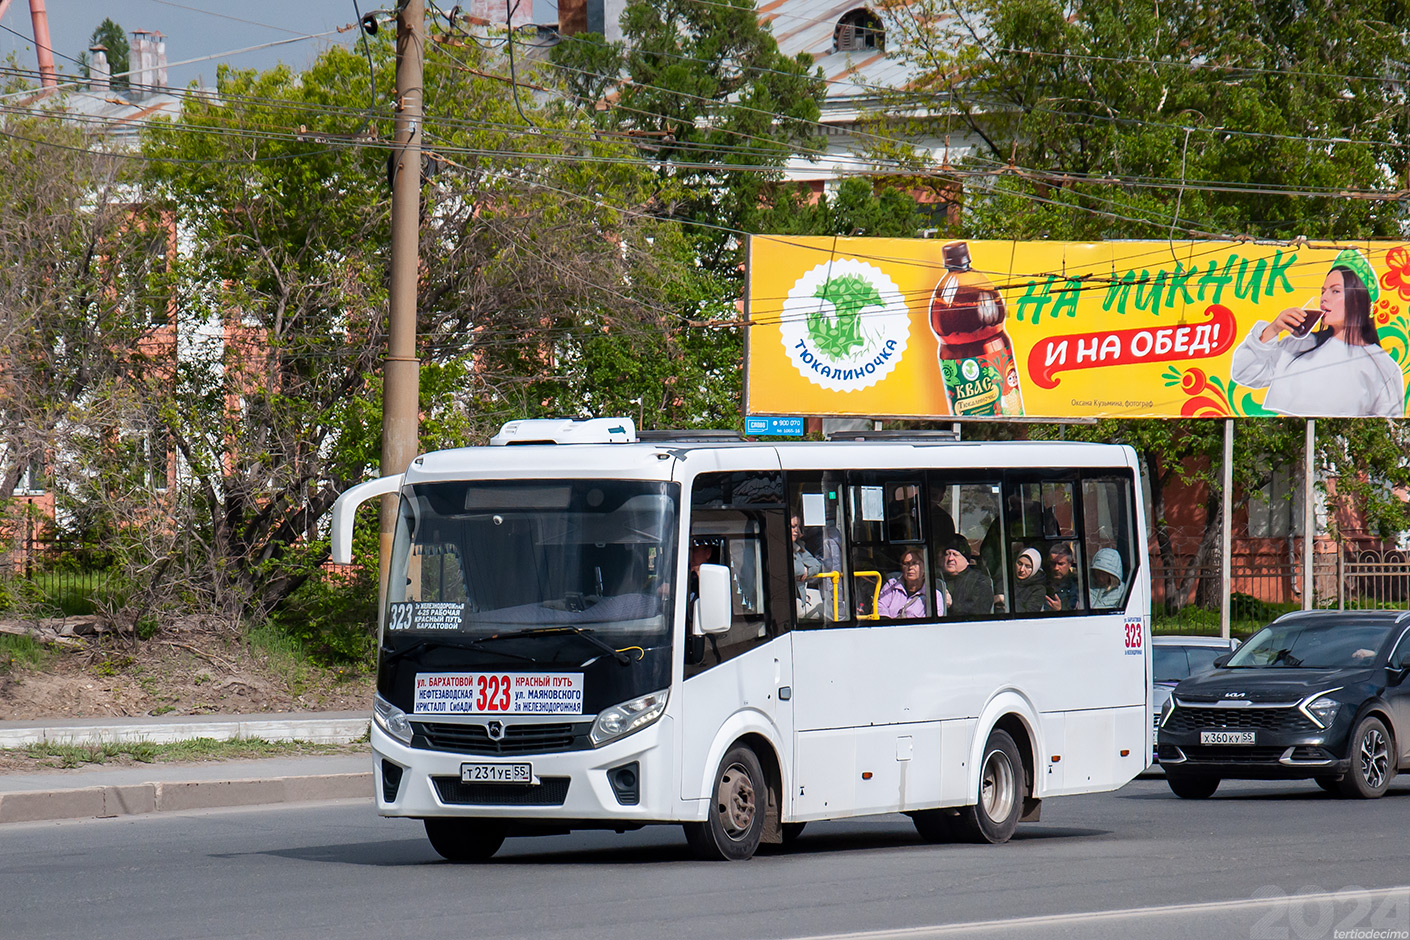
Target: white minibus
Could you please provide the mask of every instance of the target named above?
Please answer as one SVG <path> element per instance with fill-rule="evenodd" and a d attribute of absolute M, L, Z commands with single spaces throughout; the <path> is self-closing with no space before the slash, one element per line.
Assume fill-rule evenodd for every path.
<path fill-rule="evenodd" d="M 1051 796 L 1117 789 L 1150 761 L 1149 567 L 1135 453 L 1124 446 L 1059 442 L 856 441 L 761 443 L 688 432 L 637 432 L 630 418 L 512 421 L 486 446 L 427 453 L 401 474 L 352 487 L 333 509 L 333 560 L 350 562 L 352 513 L 371 496 L 400 494 L 383 612 L 372 736 L 377 806 L 381 815 L 422 819 L 433 848 L 452 861 L 489 858 L 507 837 L 682 823 L 692 849 L 706 859 L 746 859 L 762 844 L 788 843 L 811 821 L 900 812 L 910 815 L 923 839 L 1002 843 Z"/>

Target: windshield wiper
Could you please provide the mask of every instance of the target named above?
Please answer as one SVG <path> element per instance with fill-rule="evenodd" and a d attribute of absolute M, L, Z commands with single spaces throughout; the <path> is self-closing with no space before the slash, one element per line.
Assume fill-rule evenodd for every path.
<path fill-rule="evenodd" d="M 399 650 L 395 650 L 385 645 L 379 647 L 385 655 L 385 663 L 393 662 L 413 652 L 433 646 L 463 650 L 476 649 L 480 644 L 503 636 L 499 634 L 472 639 L 468 641 L 457 641 L 438 638 L 423 639 Z M 500 650 L 494 653 L 504 657 L 529 662 L 539 662 L 534 657 Z"/>
<path fill-rule="evenodd" d="M 572 625 L 559 625 L 557 626 L 527 628 L 506 633 L 498 633 L 483 638 L 478 642 L 528 636 L 543 636 L 570 633 L 577 635 L 605 652 L 610 654 L 622 665 L 630 665 L 631 659 L 626 652 L 618 650 L 610 644 L 596 636 L 592 630 Z"/>

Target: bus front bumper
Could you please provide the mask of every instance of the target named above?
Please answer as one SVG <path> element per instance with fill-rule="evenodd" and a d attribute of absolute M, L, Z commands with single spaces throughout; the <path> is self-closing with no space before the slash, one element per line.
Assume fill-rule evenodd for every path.
<path fill-rule="evenodd" d="M 531 822 L 619 822 L 626 826 L 669 820 L 680 814 L 675 797 L 671 717 L 664 716 L 651 725 L 594 749 L 506 757 L 447 752 L 411 747 L 387 734 L 374 720 L 371 731 L 377 810 L 382 816 L 419 818 L 455 816 L 493 818 Z M 462 778 L 485 772 L 479 765 L 491 765 L 490 775 L 499 776 L 501 766 L 529 764 L 532 782 L 481 782 Z"/>

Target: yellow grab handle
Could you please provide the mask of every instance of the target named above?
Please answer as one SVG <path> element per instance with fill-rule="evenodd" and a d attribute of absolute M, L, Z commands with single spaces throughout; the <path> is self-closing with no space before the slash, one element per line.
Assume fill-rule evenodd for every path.
<path fill-rule="evenodd" d="M 879 597 L 883 582 L 883 574 L 878 571 L 853 571 L 854 578 L 875 578 L 875 588 L 873 594 L 873 606 L 871 615 L 857 615 L 858 620 L 880 620 L 881 616 L 878 609 Z"/>
<path fill-rule="evenodd" d="M 831 579 L 833 585 L 832 598 L 832 603 L 834 610 L 833 622 L 840 620 L 839 599 L 841 572 L 834 571 L 832 572 L 822 572 L 811 577 L 819 579 Z"/>

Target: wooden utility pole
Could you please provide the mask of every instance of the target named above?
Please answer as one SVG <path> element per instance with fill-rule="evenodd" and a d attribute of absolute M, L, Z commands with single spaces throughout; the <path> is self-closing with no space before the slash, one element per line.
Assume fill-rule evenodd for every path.
<path fill-rule="evenodd" d="M 421 146 L 423 115 L 423 76 L 425 40 L 424 0 L 404 0 L 398 6 L 396 52 L 396 108 L 392 160 L 391 253 L 388 348 L 384 363 L 381 474 L 385 476 L 404 472 L 418 452 L 419 391 L 419 363 L 416 353 L 417 292 L 419 269 L 419 226 L 421 183 Z M 394 494 L 382 497 L 380 520 L 380 594 L 385 597 L 389 558 L 396 518 L 398 497 Z"/>

